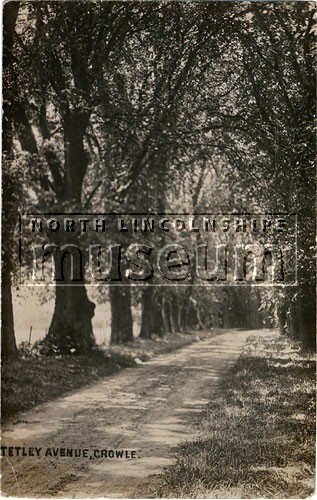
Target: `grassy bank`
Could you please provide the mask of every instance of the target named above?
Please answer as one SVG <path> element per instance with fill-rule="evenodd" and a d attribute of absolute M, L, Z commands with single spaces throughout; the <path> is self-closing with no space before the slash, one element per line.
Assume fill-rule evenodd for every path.
<path fill-rule="evenodd" d="M 102 377 L 109 376 L 121 369 L 130 366 L 136 366 L 140 362 L 148 360 L 155 356 L 183 347 L 207 335 L 205 331 L 200 333 L 174 334 L 168 335 L 162 339 L 144 340 L 137 339 L 132 343 L 108 348 L 89 356 L 41 357 L 32 351 L 28 352 L 24 347 L 23 354 L 17 361 L 6 364 L 2 368 L 1 395 L 2 417 L 3 421 L 14 418 L 19 419 L 19 413 L 27 410 L 39 404 L 50 401 L 71 391 L 77 389 Z"/>
<path fill-rule="evenodd" d="M 229 374 L 219 387 L 217 394 L 210 395 L 212 401 L 203 415 L 198 429 L 193 429 L 198 437 L 193 441 L 187 442 L 178 449 L 177 462 L 162 475 L 155 478 L 139 494 L 145 497 L 230 498 L 305 498 L 312 495 L 313 489 L 315 450 L 315 365 L 313 357 L 302 353 L 285 339 L 271 336 L 260 340 L 250 339 L 245 351 Z"/>

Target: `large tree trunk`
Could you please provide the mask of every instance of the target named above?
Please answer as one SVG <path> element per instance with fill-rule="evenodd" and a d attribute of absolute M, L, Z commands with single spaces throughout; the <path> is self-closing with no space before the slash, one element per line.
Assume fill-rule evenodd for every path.
<path fill-rule="evenodd" d="M 118 344 L 133 341 L 133 327 L 131 309 L 131 298 L 130 291 L 128 286 L 118 286 L 114 285 L 109 287 L 110 302 L 111 308 L 111 337 L 110 342 L 113 344 Z"/>
<path fill-rule="evenodd" d="M 94 314 L 95 305 L 88 298 L 84 282 L 83 280 L 74 282 L 70 280 L 71 266 L 71 260 L 69 256 L 65 256 L 63 263 L 63 269 L 64 277 L 63 284 L 56 282 L 55 309 L 50 327 L 47 335 L 44 341 L 49 354 L 58 353 L 65 355 L 70 354 L 82 354 L 87 352 L 96 347 L 92 326 L 92 318 Z M 59 266 L 58 256 L 54 255 L 55 267 Z M 74 273 L 78 272 L 76 268 L 78 262 L 74 261 Z"/>
<path fill-rule="evenodd" d="M 85 286 L 84 275 L 82 280 L 77 281 L 75 287 L 70 280 L 70 259 L 64 259 L 64 268 L 65 278 L 62 285 L 56 281 L 55 310 L 49 330 L 44 342 L 50 352 L 56 351 L 65 354 L 72 352 L 79 354 L 88 352 L 96 346 L 93 334 L 92 322 L 95 306 L 88 298 Z M 60 185 L 55 185 L 55 190 L 59 197 L 61 202 L 67 202 L 77 209 L 81 207 L 81 196 L 84 177 L 87 170 L 88 160 L 84 147 L 84 136 L 89 120 L 89 112 L 81 109 L 66 112 L 63 120 L 65 148 L 64 180 L 58 173 L 59 166 L 54 164 L 55 180 Z M 78 244 L 74 233 L 74 241 L 63 241 L 58 244 L 69 243 Z"/>
<path fill-rule="evenodd" d="M 83 354 L 89 352 L 96 347 L 95 339 L 93 334 L 92 321 L 94 314 L 95 304 L 88 299 L 84 278 L 85 266 L 84 252 L 81 251 L 82 261 L 75 252 L 72 261 L 70 256 L 67 251 L 63 258 L 58 251 L 54 255 L 56 285 L 55 290 L 55 304 L 54 313 L 48 333 L 43 342 L 46 347 L 46 352 L 49 354 L 59 353 L 65 355 L 72 353 L 75 354 Z M 76 244 L 76 240 L 72 239 L 69 243 Z M 59 276 L 64 279 L 58 280 Z M 72 278 L 72 271 L 74 275 Z"/>
<path fill-rule="evenodd" d="M 4 362 L 9 358 L 11 359 L 19 356 L 15 338 L 14 327 L 13 307 L 12 300 L 11 275 L 10 268 L 5 260 L 5 256 L 3 256 L 2 275 L 2 294 L 1 298 L 2 316 L 2 324 L 1 345 L 2 359 Z"/>
<path fill-rule="evenodd" d="M 94 314 L 95 305 L 88 299 L 85 286 L 65 286 L 56 286 L 56 292 L 55 307 L 53 317 L 45 343 L 49 346 L 49 353 L 57 352 L 64 355 L 71 354 L 83 354 L 96 347 L 91 321 Z"/>

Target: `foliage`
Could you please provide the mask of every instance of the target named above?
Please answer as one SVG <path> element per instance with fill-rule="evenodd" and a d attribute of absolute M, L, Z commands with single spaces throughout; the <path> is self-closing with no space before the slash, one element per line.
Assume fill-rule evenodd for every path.
<path fill-rule="evenodd" d="M 314 171 L 314 132 L 313 125 L 315 90 L 313 47 L 314 7 L 308 1 L 299 4 L 275 3 L 178 3 L 92 2 L 88 4 L 75 2 L 23 2 L 19 7 L 12 48 L 13 56 L 5 71 L 11 114 L 15 158 L 8 170 L 13 191 L 21 193 L 21 202 L 45 211 L 83 211 L 136 211 L 163 212 L 167 210 L 233 212 L 295 212 L 299 215 L 298 236 L 298 287 L 277 292 L 273 287 L 262 292 L 262 309 L 267 309 L 273 317 L 278 317 L 281 303 L 291 319 L 289 329 L 312 347 L 314 296 L 314 241 L 315 213 L 311 201 L 315 198 Z M 208 297 L 184 290 L 178 296 L 179 304 L 186 308 L 195 302 L 203 312 L 207 307 Z M 210 293 L 209 304 L 215 311 L 233 295 L 225 290 Z M 23 191 L 15 190 L 15 164 L 25 164 L 26 153 L 28 168 L 22 179 Z M 173 293 L 165 291 L 164 298 L 173 303 Z M 295 320 L 308 316 L 310 320 L 306 322 Z"/>

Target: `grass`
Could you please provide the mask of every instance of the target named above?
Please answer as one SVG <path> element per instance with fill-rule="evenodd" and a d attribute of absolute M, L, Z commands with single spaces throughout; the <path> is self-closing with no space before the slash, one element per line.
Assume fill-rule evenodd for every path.
<path fill-rule="evenodd" d="M 257 340 L 251 338 L 244 353 L 219 387 L 196 429 L 197 438 L 184 444 L 178 448 L 176 463 L 147 485 L 143 485 L 142 497 L 189 498 L 305 498 L 313 494 L 315 455 L 315 362 L 312 356 L 300 352 L 299 348 L 291 345 L 287 339 L 273 336 Z"/>
<path fill-rule="evenodd" d="M 88 356 L 70 356 L 58 357 L 32 356 L 24 347 L 24 356 L 9 364 L 3 364 L 1 372 L 1 413 L 3 422 L 14 418 L 18 418 L 18 414 L 42 403 L 47 402 L 97 380 L 99 378 L 108 376 L 125 367 L 137 366 L 139 362 L 147 360 L 156 355 L 165 353 L 185 346 L 208 334 L 204 333 L 172 334 L 161 339 L 145 340 L 137 339 L 132 343 L 113 347 L 98 351 Z"/>
<path fill-rule="evenodd" d="M 183 347 L 197 341 L 208 337 L 217 335 L 221 333 L 221 329 L 214 329 L 211 331 L 202 331 L 182 333 L 170 333 L 161 338 L 156 336 L 151 339 L 145 339 L 135 338 L 133 342 L 124 344 L 110 346 L 108 349 L 109 355 L 117 355 L 126 356 L 132 359 L 137 363 L 147 361 L 160 354 L 165 354 Z"/>
<path fill-rule="evenodd" d="M 15 416 L 19 413 L 39 404 L 47 402 L 72 390 L 80 387 L 101 377 L 107 376 L 126 366 L 133 366 L 133 361 L 121 356 L 110 357 L 98 352 L 90 356 L 40 357 L 35 358 L 31 357 L 23 358 L 6 365 L 2 369 L 1 395 L 2 417 L 4 421 Z"/>

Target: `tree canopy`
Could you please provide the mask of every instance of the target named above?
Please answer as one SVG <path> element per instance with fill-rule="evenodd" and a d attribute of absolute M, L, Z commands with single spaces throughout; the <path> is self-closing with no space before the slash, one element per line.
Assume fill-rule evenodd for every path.
<path fill-rule="evenodd" d="M 313 255 L 315 215 L 314 127 L 315 86 L 313 42 L 315 9 L 313 3 L 181 2 L 23 2 L 6 3 L 4 33 L 4 107 L 3 148 L 4 165 L 3 188 L 4 205 L 3 234 L 7 234 L 13 206 L 29 204 L 45 212 L 122 211 L 163 212 L 167 210 L 272 213 L 298 213 L 298 285 L 294 288 L 249 290 L 245 300 L 257 299 L 260 308 L 280 320 L 281 330 L 302 340 L 309 348 L 314 344 L 315 267 Z M 195 326 L 204 324 L 201 319 L 210 307 L 215 317 L 230 304 L 238 303 L 238 297 L 232 289 L 194 293 L 189 284 L 188 290 L 150 292 L 146 286 L 137 300 L 144 300 L 144 331 L 162 334 L 165 329 L 186 328 L 193 317 Z M 84 351 L 95 347 L 91 321 L 95 307 L 87 297 L 84 278 L 76 291 L 56 286 L 56 307 L 47 339 L 54 352 Z M 112 337 L 114 341 L 132 340 L 131 292 L 129 288 L 110 291 L 114 329 L 128 333 Z M 6 286 L 9 291 L 18 260 L 4 252 L 3 262 L 8 264 Z M 145 311 L 150 303 L 159 305 L 155 320 L 151 325 Z M 12 320 L 6 338 L 14 339 Z M 120 321 L 120 309 L 126 311 L 123 325 Z"/>

